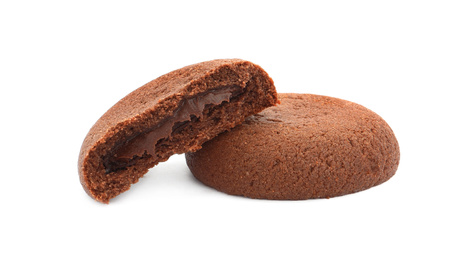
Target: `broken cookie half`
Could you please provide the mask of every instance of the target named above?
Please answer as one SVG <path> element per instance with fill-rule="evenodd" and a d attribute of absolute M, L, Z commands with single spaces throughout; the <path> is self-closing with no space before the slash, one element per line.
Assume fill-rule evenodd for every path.
<path fill-rule="evenodd" d="M 108 203 L 110 199 L 129 189 L 131 184 L 135 183 L 152 167 L 167 160 L 171 155 L 199 150 L 202 144 L 220 133 L 230 129 L 243 122 L 245 118 L 277 103 L 277 94 L 272 80 L 262 68 L 250 62 L 238 59 L 224 59 L 204 62 L 188 66 L 166 74 L 148 83 L 129 94 L 108 110 L 91 128 L 82 145 L 79 157 L 78 167 L 81 183 L 86 192 L 97 201 Z"/>

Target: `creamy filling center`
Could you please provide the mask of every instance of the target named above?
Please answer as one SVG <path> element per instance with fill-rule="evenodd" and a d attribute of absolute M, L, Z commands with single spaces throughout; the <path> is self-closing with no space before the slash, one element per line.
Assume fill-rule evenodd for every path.
<path fill-rule="evenodd" d="M 190 98 L 183 100 L 176 110 L 173 115 L 164 120 L 154 128 L 147 132 L 139 134 L 129 139 L 112 151 L 113 154 L 105 161 L 106 172 L 109 173 L 133 165 L 136 158 L 141 158 L 147 154 L 157 158 L 156 149 L 156 144 L 162 139 L 169 138 L 175 130 L 187 122 L 191 121 L 193 117 L 199 118 L 203 116 L 203 112 L 206 105 L 219 105 L 225 102 L 229 102 L 231 98 L 236 96 L 242 93 L 242 87 L 235 85 L 231 85 L 222 87 L 202 93 Z"/>

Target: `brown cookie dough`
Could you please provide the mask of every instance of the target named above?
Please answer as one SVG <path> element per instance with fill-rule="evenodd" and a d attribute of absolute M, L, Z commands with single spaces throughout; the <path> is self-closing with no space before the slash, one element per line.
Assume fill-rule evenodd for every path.
<path fill-rule="evenodd" d="M 245 118 L 277 103 L 277 97 L 273 81 L 262 68 L 247 61 L 235 59 L 215 60 L 191 65 L 164 75 L 148 83 L 129 94 L 108 110 L 91 128 L 84 141 L 80 152 L 78 166 L 81 183 L 86 192 L 97 201 L 108 203 L 110 199 L 129 189 L 131 184 L 135 183 L 153 166 L 168 159 L 172 154 L 196 151 L 206 141 L 242 122 Z"/>
<path fill-rule="evenodd" d="M 390 127 L 380 116 L 360 105 L 347 101 L 330 97 L 306 94 L 279 94 L 280 105 L 266 109 L 260 113 L 247 118 L 243 124 L 205 143 L 199 151 L 186 154 L 187 163 L 194 176 L 204 184 L 229 194 L 264 199 L 296 200 L 315 198 L 328 198 L 361 191 L 385 182 L 395 174 L 399 163 L 399 145 Z"/>

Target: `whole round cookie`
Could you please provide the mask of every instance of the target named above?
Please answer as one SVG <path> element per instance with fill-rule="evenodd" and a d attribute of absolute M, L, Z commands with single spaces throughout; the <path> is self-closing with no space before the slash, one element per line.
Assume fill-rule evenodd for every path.
<path fill-rule="evenodd" d="M 397 169 L 400 157 L 399 146 L 392 130 L 382 118 L 370 110 L 352 102 L 330 97 L 307 94 L 279 94 L 280 105 L 268 108 L 258 114 L 248 117 L 243 124 L 205 143 L 202 149 L 186 154 L 187 163 L 194 176 L 204 184 L 229 194 L 253 198 L 291 200 L 334 197 L 361 191 L 383 183 L 393 176 Z"/>

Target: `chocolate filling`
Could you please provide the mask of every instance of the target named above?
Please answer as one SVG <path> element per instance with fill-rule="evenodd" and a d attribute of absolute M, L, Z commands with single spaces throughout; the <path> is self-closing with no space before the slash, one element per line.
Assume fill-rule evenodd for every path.
<path fill-rule="evenodd" d="M 190 98 L 182 100 L 173 115 L 163 120 L 156 126 L 146 132 L 140 133 L 127 139 L 123 142 L 117 145 L 110 153 L 104 161 L 104 164 L 107 174 L 113 172 L 124 169 L 135 164 L 140 159 L 151 156 L 158 159 L 156 146 L 162 140 L 170 138 L 172 134 L 179 131 L 190 122 L 194 122 L 203 116 L 204 109 L 209 106 L 218 106 L 224 102 L 228 102 L 232 99 L 242 94 L 243 90 L 239 85 L 230 85 L 207 91 Z"/>

